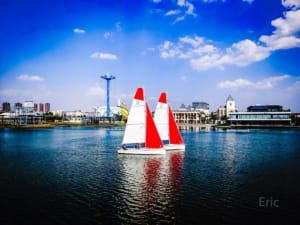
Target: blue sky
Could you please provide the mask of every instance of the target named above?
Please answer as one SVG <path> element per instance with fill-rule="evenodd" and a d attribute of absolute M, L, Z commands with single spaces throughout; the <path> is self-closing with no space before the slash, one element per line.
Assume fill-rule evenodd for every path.
<path fill-rule="evenodd" d="M 119 0 L 106 1 L 98 0 L 65 1 L 47 0 L 0 0 L 0 7 L 0 102 L 8 101 L 12 104 L 19 101 L 50 102 L 52 110 L 77 110 L 92 111 L 94 106 L 104 105 L 106 82 L 99 77 L 106 73 L 111 73 L 118 78 L 111 83 L 111 103 L 116 106 L 118 99 L 130 106 L 133 93 L 138 86 L 143 86 L 152 110 L 161 91 L 168 91 L 170 105 L 175 109 L 183 103 L 189 105 L 193 101 L 205 101 L 209 103 L 211 111 L 215 111 L 217 107 L 224 104 L 228 94 L 232 95 L 240 111 L 253 104 L 279 104 L 296 112 L 300 112 L 300 68 L 299 64 L 300 52 L 300 0 L 275 0 L 271 1 L 255 0 L 150 0 L 143 1 Z"/>

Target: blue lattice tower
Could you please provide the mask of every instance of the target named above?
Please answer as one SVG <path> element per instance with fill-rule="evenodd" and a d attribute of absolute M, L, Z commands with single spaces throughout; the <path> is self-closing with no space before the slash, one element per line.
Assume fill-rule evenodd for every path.
<path fill-rule="evenodd" d="M 106 74 L 101 76 L 101 78 L 106 80 L 107 82 L 106 103 L 106 113 L 107 117 L 110 117 L 110 81 L 114 79 L 116 79 L 116 77 L 108 73 Z"/>

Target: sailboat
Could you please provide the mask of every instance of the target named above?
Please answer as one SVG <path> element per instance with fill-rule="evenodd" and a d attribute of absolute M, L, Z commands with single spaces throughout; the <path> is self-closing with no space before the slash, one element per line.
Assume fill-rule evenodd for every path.
<path fill-rule="evenodd" d="M 171 108 L 167 102 L 167 96 L 166 92 L 162 92 L 159 98 L 156 108 L 154 116 L 154 121 L 157 127 L 160 137 L 164 144 L 165 149 L 168 150 L 179 150 L 184 151 L 185 149 L 185 145 L 174 118 Z"/>
<path fill-rule="evenodd" d="M 129 113 L 121 148 L 118 151 L 119 154 L 137 154 L 150 155 L 165 154 L 166 152 L 153 119 L 148 105 L 145 101 L 144 96 L 144 91 L 142 87 L 137 88 Z"/>

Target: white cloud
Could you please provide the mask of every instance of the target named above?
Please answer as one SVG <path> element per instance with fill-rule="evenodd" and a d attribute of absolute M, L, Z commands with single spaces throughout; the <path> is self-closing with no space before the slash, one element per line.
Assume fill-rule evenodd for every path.
<path fill-rule="evenodd" d="M 228 80 L 220 82 L 217 85 L 217 87 L 222 89 L 229 88 L 237 88 L 252 87 L 258 89 L 270 89 L 274 87 L 277 83 L 286 79 L 290 77 L 289 75 L 280 75 L 282 76 L 277 76 L 269 77 L 260 81 L 255 82 L 247 80 L 248 79 L 239 78 L 235 80 L 232 81 Z"/>
<path fill-rule="evenodd" d="M 300 80 L 296 80 L 295 83 L 288 89 L 293 90 L 294 89 L 298 91 L 300 90 Z M 297 92 L 297 96 L 298 94 L 300 92 Z"/>
<path fill-rule="evenodd" d="M 186 36 L 182 37 L 175 43 L 166 40 L 160 47 L 160 56 L 165 59 L 168 58 L 176 58 L 189 60 L 190 65 L 196 70 L 200 71 L 215 68 L 224 69 L 225 65 L 244 66 L 266 59 L 276 50 L 287 49 L 298 47 L 300 47 L 300 38 L 297 37 L 300 31 L 300 10 L 295 10 L 296 7 L 300 6 L 300 1 L 287 0 L 282 2 L 286 6 L 293 7 L 293 9 L 284 13 L 284 17 L 274 19 L 271 23 L 275 29 L 271 35 L 261 35 L 258 42 L 247 39 L 239 41 L 224 49 L 216 47 L 211 40 L 207 40 L 203 37 L 195 36 Z M 186 5 L 188 1 L 181 0 L 176 3 L 180 6 Z M 183 20 L 184 18 L 177 17 L 176 23 L 179 18 Z"/>
<path fill-rule="evenodd" d="M 273 51 L 283 49 L 288 49 L 296 47 L 300 47 L 300 39 L 294 36 L 278 37 L 270 35 L 272 36 L 269 36 L 264 35 L 260 37 L 260 41 L 261 41 L 267 44 Z"/>
<path fill-rule="evenodd" d="M 283 75 L 281 76 L 275 76 L 267 78 L 261 81 L 255 83 L 255 87 L 261 89 L 267 89 L 272 88 L 280 81 L 282 81 L 290 77 L 289 75 Z"/>
<path fill-rule="evenodd" d="M 112 60 L 116 60 L 118 59 L 116 55 L 109 53 L 95 52 L 94 54 L 93 52 L 90 56 L 90 58 L 95 59 L 99 59 Z"/>
<path fill-rule="evenodd" d="M 174 57 L 182 59 L 188 59 L 192 67 L 197 70 L 205 70 L 216 67 L 222 69 L 227 65 L 245 66 L 257 61 L 263 60 L 269 56 L 270 52 L 269 48 L 257 45 L 257 44 L 250 40 L 245 40 L 232 44 L 232 46 L 224 50 L 220 49 L 213 45 L 212 45 L 210 40 L 206 40 L 205 38 L 197 36 L 192 37 L 186 36 L 179 38 L 179 42 L 175 43 L 166 40 L 160 48 L 161 58 L 170 58 Z"/>
<path fill-rule="evenodd" d="M 110 32 L 105 32 L 103 35 L 105 39 L 109 39 L 111 37 L 112 33 Z"/>
<path fill-rule="evenodd" d="M 36 75 L 32 75 L 22 74 L 23 75 L 19 75 L 17 78 L 18 80 L 27 81 L 43 81 L 43 77 L 42 79 L 41 77 Z"/>
<path fill-rule="evenodd" d="M 253 0 L 243 0 L 243 2 L 247 2 L 247 3 L 251 4 L 255 1 Z"/>
<path fill-rule="evenodd" d="M 219 1 L 226 2 L 226 0 L 201 0 L 205 3 L 211 3 Z"/>
<path fill-rule="evenodd" d="M 193 4 L 187 1 L 186 2 L 186 8 L 187 6 L 186 14 L 194 16 L 196 16 L 196 13 L 194 11 L 195 9 Z"/>
<path fill-rule="evenodd" d="M 253 84 L 253 83 L 246 79 L 238 78 L 238 79 L 231 81 L 228 80 L 226 81 L 219 82 L 217 85 L 218 88 L 235 88 L 239 87 L 252 86 Z"/>
<path fill-rule="evenodd" d="M 173 24 L 177 23 L 178 22 L 183 21 L 185 18 L 184 14 L 183 16 L 178 17 L 174 20 Z"/>
<path fill-rule="evenodd" d="M 91 96 L 104 97 L 105 95 L 105 90 L 100 87 L 99 83 L 97 83 L 88 88 L 87 92 L 86 93 L 87 96 Z"/>
<path fill-rule="evenodd" d="M 282 0 L 282 5 L 287 8 L 293 9 L 297 9 L 300 8 L 300 1 L 298 0 Z"/>
<path fill-rule="evenodd" d="M 79 34 L 84 34 L 87 32 L 85 30 L 77 28 L 73 29 L 73 32 Z"/>
<path fill-rule="evenodd" d="M 196 36 L 193 38 L 192 38 L 188 36 L 185 36 L 180 38 L 179 37 L 179 41 L 182 43 L 186 43 L 192 45 L 193 47 L 197 47 L 204 42 L 204 38 L 202 37 Z"/>
<path fill-rule="evenodd" d="M 300 29 L 300 10 L 295 10 L 291 11 L 286 11 L 283 18 L 278 18 L 272 21 L 271 23 L 275 28 L 275 29 L 271 35 L 263 35 L 258 39 L 262 42 L 265 43 L 268 47 L 272 48 L 273 51 L 283 49 L 287 49 L 296 47 L 300 47 L 300 39 L 295 35 L 299 33 Z"/>
<path fill-rule="evenodd" d="M 115 23 L 115 27 L 118 32 L 121 32 L 122 30 L 121 22 L 119 21 Z"/>
<path fill-rule="evenodd" d="M 166 11 L 165 16 L 171 16 L 178 15 L 178 17 L 174 20 L 173 24 L 177 23 L 178 22 L 183 21 L 186 17 L 187 16 L 191 16 L 196 17 L 197 15 L 195 12 L 195 8 L 193 4 L 189 1 L 185 0 L 177 0 L 177 2 L 176 4 L 178 9 Z"/>
<path fill-rule="evenodd" d="M 176 15 L 180 14 L 182 12 L 179 10 L 171 10 L 167 12 L 166 11 L 165 16 L 169 16 Z"/>
<path fill-rule="evenodd" d="M 270 55 L 270 52 L 268 48 L 261 46 L 257 45 L 257 44 L 250 40 L 247 39 L 233 44 L 231 47 L 226 49 L 226 53 L 221 56 L 221 63 L 224 64 L 231 64 L 239 66 L 245 66 L 257 61 L 260 61 L 266 58 Z"/>
<path fill-rule="evenodd" d="M 141 55 L 147 55 L 149 51 L 150 52 L 154 52 L 156 49 L 153 47 L 148 47 L 148 49 L 147 47 L 145 51 L 144 49 L 141 53 Z"/>
<path fill-rule="evenodd" d="M 184 0 L 178 0 L 177 3 L 178 6 L 184 6 L 186 1 Z"/>

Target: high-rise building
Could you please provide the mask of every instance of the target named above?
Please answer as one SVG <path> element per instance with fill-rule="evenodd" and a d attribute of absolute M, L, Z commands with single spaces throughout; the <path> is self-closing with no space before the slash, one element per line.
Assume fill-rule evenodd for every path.
<path fill-rule="evenodd" d="M 44 104 L 43 103 L 39 103 L 39 112 L 44 112 Z"/>
<path fill-rule="evenodd" d="M 3 102 L 2 107 L 2 111 L 5 112 L 10 112 L 11 108 L 10 107 L 10 103 L 8 102 Z"/>
<path fill-rule="evenodd" d="M 46 113 L 50 112 L 50 103 L 45 103 L 45 111 Z"/>
<path fill-rule="evenodd" d="M 36 103 L 34 103 L 34 112 L 37 112 L 38 110 L 38 104 Z"/>
<path fill-rule="evenodd" d="M 16 104 L 15 102 L 15 106 L 14 104 L 15 109 L 20 108 L 22 108 L 22 103 L 18 102 Z"/>

